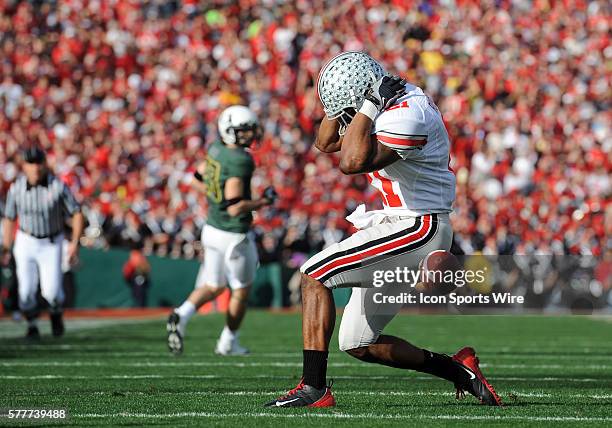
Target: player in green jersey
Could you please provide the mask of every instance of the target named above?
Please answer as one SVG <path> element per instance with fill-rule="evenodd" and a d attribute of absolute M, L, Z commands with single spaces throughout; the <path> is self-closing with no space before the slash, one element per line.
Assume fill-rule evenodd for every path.
<path fill-rule="evenodd" d="M 179 355 L 183 350 L 183 341 L 187 322 L 203 304 L 215 299 L 228 284 L 232 292 L 227 314 L 227 321 L 216 346 L 215 353 L 222 355 L 244 355 L 249 351 L 238 343 L 238 331 L 245 313 L 249 290 L 254 279 L 258 261 L 256 246 L 249 231 L 253 219 L 252 212 L 264 206 L 272 204 L 277 196 L 272 187 L 267 188 L 260 199 L 252 199 L 250 185 L 255 166 L 252 157 L 247 148 L 260 137 L 261 129 L 255 114 L 246 107 L 237 105 L 226 108 L 219 117 L 218 126 L 221 139 L 210 146 L 205 161 L 198 165 L 193 182 L 194 187 L 206 194 L 208 203 L 207 223 L 203 230 L 201 239 L 204 250 L 204 262 L 196 281 L 196 287 L 184 303 L 170 314 L 167 324 L 169 351 Z"/>

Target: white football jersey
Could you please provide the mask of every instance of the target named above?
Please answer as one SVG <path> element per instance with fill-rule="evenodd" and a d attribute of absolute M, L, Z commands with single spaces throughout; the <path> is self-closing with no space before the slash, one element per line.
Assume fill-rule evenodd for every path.
<path fill-rule="evenodd" d="M 380 143 L 396 151 L 401 159 L 381 170 L 367 174 L 370 182 L 381 194 L 384 207 L 383 212 L 389 215 L 421 216 L 427 214 L 451 212 L 455 196 L 455 176 L 449 166 L 450 154 L 450 141 L 439 110 L 430 98 L 417 86 L 406 84 L 407 93 L 391 107 L 378 115 L 374 121 L 372 132 Z"/>

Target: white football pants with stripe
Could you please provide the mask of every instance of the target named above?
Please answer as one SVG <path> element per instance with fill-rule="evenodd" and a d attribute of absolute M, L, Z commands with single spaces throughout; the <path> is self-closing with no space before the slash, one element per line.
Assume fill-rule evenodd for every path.
<path fill-rule="evenodd" d="M 347 350 L 365 346 L 375 343 L 385 327 L 405 304 L 402 303 L 380 303 L 380 295 L 389 296 L 398 296 L 412 291 L 411 283 L 407 282 L 386 284 L 382 287 L 373 287 L 373 280 L 376 271 L 394 271 L 398 268 L 416 272 L 422 259 L 432 252 L 438 250 L 450 250 L 453 234 L 448 214 L 431 214 L 419 217 L 387 217 L 385 222 L 359 231 L 350 237 L 325 249 L 308 260 L 301 268 L 301 272 L 319 281 L 329 288 L 338 288 L 353 287 L 351 298 L 344 310 L 339 332 L 340 350 Z"/>

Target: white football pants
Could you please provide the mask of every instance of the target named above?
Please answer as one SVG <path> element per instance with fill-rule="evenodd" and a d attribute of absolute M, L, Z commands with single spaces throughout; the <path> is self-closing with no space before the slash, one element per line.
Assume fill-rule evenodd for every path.
<path fill-rule="evenodd" d="M 51 306 L 61 306 L 64 300 L 62 285 L 62 249 L 63 235 L 59 235 L 51 239 L 47 238 L 39 239 L 18 230 L 16 237 L 13 253 L 15 259 L 18 283 L 19 307 L 22 311 L 30 311 L 36 307 L 36 297 L 39 281 L 42 296 Z"/>
<path fill-rule="evenodd" d="M 232 290 L 244 288 L 249 286 L 254 282 L 258 264 L 258 258 L 257 249 L 250 233 L 237 233 L 221 230 L 207 224 L 203 229 L 201 239 L 204 250 L 204 262 L 198 274 L 196 281 L 196 288 L 207 286 L 214 288 L 224 287 L 229 284 Z"/>

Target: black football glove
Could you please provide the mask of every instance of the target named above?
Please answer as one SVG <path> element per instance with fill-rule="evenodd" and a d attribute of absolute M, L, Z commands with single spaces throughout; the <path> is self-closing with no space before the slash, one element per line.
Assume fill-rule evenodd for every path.
<path fill-rule="evenodd" d="M 372 84 L 370 89 L 367 90 L 365 94 L 365 99 L 371 102 L 375 105 L 379 112 L 391 106 L 395 101 L 406 93 L 405 85 L 406 81 L 397 76 L 384 76 Z"/>
<path fill-rule="evenodd" d="M 274 188 L 275 187 L 269 186 L 263 190 L 263 198 L 269 200 L 271 205 L 278 197 L 278 195 Z"/>

